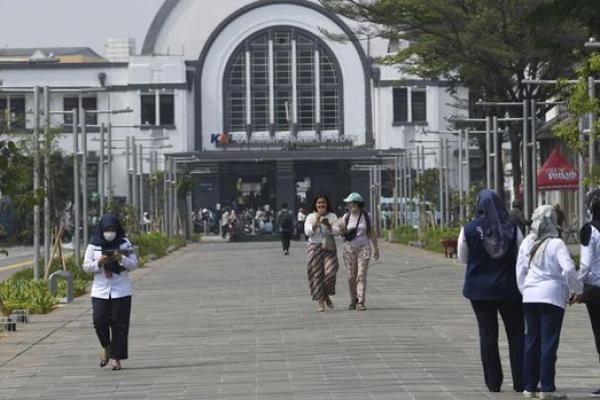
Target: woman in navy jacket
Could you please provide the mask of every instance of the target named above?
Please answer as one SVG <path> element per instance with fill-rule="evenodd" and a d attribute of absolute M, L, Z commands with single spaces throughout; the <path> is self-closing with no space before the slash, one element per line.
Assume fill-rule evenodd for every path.
<path fill-rule="evenodd" d="M 523 377 L 524 343 L 524 320 L 522 300 L 516 281 L 516 263 L 518 248 L 523 239 L 521 232 L 513 222 L 505 205 L 497 193 L 491 190 L 484 190 L 478 194 L 477 207 L 477 216 L 461 229 L 458 246 L 458 256 L 460 261 L 467 265 L 463 293 L 470 301 L 476 317 L 479 329 L 481 358 L 483 366 L 485 384 L 491 392 L 500 392 L 503 378 L 498 346 L 498 312 L 502 317 L 507 334 L 514 390 L 521 393 L 524 389 Z"/>

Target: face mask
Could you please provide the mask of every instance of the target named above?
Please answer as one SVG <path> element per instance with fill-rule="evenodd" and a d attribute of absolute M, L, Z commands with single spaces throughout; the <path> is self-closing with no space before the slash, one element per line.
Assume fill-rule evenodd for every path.
<path fill-rule="evenodd" d="M 116 237 L 116 232 L 106 231 L 107 232 L 103 232 L 103 236 L 106 241 L 113 241 Z"/>

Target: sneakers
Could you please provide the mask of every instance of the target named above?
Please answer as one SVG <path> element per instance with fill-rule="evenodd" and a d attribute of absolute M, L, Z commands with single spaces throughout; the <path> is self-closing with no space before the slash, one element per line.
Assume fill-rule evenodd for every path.
<path fill-rule="evenodd" d="M 539 392 L 538 394 L 538 398 L 547 400 L 556 399 L 568 399 L 567 395 L 554 391 L 556 392 Z"/>
<path fill-rule="evenodd" d="M 288 254 L 289 256 L 289 251 L 287 250 L 285 250 L 284 249 L 283 254 L 287 256 Z"/>
<path fill-rule="evenodd" d="M 531 392 L 527 390 L 522 391 L 524 399 L 525 398 L 536 398 L 537 396 L 537 392 Z"/>

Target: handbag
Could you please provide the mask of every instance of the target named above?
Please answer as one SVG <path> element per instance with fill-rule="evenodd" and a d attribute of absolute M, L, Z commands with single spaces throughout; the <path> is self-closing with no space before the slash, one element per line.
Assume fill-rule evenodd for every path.
<path fill-rule="evenodd" d="M 328 251 L 335 251 L 337 250 L 335 240 L 332 234 L 326 234 L 323 243 L 321 243 L 321 246 L 323 250 Z"/>
<path fill-rule="evenodd" d="M 360 220 L 363 214 L 361 210 L 356 226 L 347 230 L 345 234 L 343 235 L 343 239 L 348 242 L 349 242 L 355 239 L 358 233 L 358 227 L 360 223 Z M 346 225 L 348 224 L 349 216 L 349 214 L 347 219 L 346 217 Z"/>
<path fill-rule="evenodd" d="M 321 244 L 321 248 L 326 251 L 337 251 L 337 249 L 334 237 L 328 232 L 325 234 L 323 234 L 323 230 L 320 226 L 319 228 L 322 236 L 323 235 L 324 236 L 324 240 Z"/>

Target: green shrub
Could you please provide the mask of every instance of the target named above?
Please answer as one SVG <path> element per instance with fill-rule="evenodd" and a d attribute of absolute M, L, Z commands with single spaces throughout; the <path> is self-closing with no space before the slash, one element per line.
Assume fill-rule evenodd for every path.
<path fill-rule="evenodd" d="M 422 232 L 421 235 L 420 241 L 424 249 L 441 253 L 445 252 L 441 244 L 441 240 L 446 239 L 457 239 L 461 228 L 440 228 L 438 229 L 429 229 Z M 419 234 L 418 230 L 411 226 L 401 226 L 393 231 L 392 237 L 392 241 L 397 243 L 408 244 L 411 242 L 419 242 Z"/>

